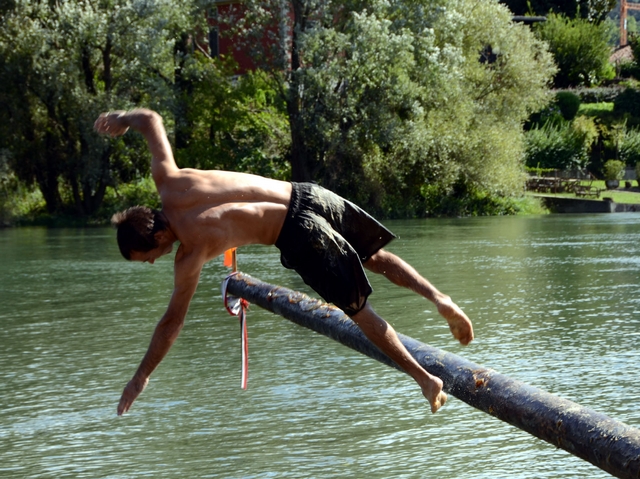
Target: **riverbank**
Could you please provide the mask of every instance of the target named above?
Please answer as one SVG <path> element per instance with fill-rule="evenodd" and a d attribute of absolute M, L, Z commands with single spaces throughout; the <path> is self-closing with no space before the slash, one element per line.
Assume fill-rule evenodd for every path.
<path fill-rule="evenodd" d="M 640 212 L 640 204 L 618 203 L 614 202 L 611 198 L 607 197 L 600 199 L 590 199 L 561 197 L 546 195 L 535 195 L 542 200 L 547 208 L 553 213 L 610 213 L 633 212 Z"/>
<path fill-rule="evenodd" d="M 529 193 L 531 197 L 538 198 L 553 213 L 608 213 L 631 212 L 640 212 L 640 187 L 622 188 L 608 190 L 603 187 L 605 183 L 601 181 L 602 185 L 593 185 L 600 190 L 598 198 L 589 198 L 579 197 L 572 193 Z"/>

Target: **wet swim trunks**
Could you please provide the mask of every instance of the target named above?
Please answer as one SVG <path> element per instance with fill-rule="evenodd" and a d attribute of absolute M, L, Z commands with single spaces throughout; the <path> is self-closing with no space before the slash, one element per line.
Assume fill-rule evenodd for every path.
<path fill-rule="evenodd" d="M 362 265 L 374 254 L 393 239 L 395 235 L 358 206 L 317 185 L 306 183 L 292 183 L 293 189 L 288 212 L 279 237 L 275 244 L 281 252 L 281 262 L 286 268 L 295 270 L 309 286 L 313 288 L 325 300 L 334 304 L 349 315 L 353 315 L 363 308 L 372 290 Z"/>

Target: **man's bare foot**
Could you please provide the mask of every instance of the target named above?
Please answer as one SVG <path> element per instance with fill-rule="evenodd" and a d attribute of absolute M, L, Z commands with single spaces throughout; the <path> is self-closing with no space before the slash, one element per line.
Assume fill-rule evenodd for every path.
<path fill-rule="evenodd" d="M 466 345 L 470 343 L 474 338 L 473 327 L 471 322 L 464 312 L 453 302 L 449 296 L 443 295 L 435 301 L 439 314 L 446 319 L 453 335 L 461 344 Z"/>
<path fill-rule="evenodd" d="M 436 413 L 447 401 L 447 395 L 442 391 L 443 383 L 441 379 L 430 375 L 428 379 L 421 384 L 422 392 L 424 396 L 430 404 L 432 413 Z"/>

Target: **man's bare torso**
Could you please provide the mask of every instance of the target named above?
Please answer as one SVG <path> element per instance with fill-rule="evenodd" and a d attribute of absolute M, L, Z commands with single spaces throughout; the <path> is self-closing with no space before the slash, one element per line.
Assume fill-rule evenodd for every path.
<path fill-rule="evenodd" d="M 180 241 L 183 253 L 195 253 L 206 261 L 220 254 L 226 249 L 251 244 L 275 244 L 286 215 L 291 195 L 291 183 L 265 178 L 248 174 L 213 170 L 178 169 L 171 172 L 158 188 L 162 201 L 162 211 L 167 216 L 172 231 Z"/>

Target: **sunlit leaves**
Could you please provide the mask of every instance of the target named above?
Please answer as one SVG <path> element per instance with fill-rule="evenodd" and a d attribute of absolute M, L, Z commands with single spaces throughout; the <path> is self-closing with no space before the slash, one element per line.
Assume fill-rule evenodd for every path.
<path fill-rule="evenodd" d="M 0 105 L 5 121 L 0 128 L 0 141 L 9 151 L 12 166 L 23 181 L 38 183 L 51 213 L 62 209 L 64 202 L 59 190 L 66 187 L 76 212 L 90 213 L 98 207 L 106 186 L 120 179 L 131 179 L 147 168 L 141 157 L 100 138 L 92 130 L 93 122 L 100 111 L 142 105 L 164 110 L 171 105 L 174 79 L 174 39 L 204 20 L 201 10 L 188 0 L 59 0 L 55 2 L 37 2 L 17 0 L 0 21 L 0 81 L 3 85 Z M 136 141 L 129 138 L 120 141 Z"/>

